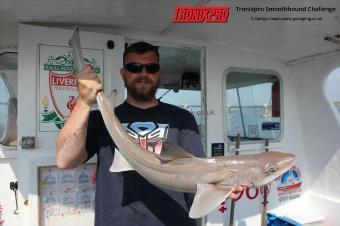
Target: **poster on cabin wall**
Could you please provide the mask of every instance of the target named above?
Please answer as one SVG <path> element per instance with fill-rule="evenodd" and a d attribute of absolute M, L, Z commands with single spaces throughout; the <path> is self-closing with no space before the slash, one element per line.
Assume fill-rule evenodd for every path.
<path fill-rule="evenodd" d="M 46 226 L 55 225 L 55 222 L 60 222 L 56 224 L 61 226 L 60 221 L 70 222 L 74 221 L 79 222 L 79 218 L 85 219 L 88 218 L 93 218 L 94 214 L 95 196 L 96 164 L 92 163 L 89 163 L 70 170 L 61 170 L 54 166 L 49 166 L 39 167 L 38 186 L 39 204 L 40 226 Z"/>
<path fill-rule="evenodd" d="M 39 132 L 48 132 L 59 131 L 63 126 L 74 107 L 78 97 L 78 93 L 76 85 L 76 80 L 73 74 L 74 68 L 72 56 L 72 49 L 68 47 L 47 45 L 41 44 L 39 47 L 39 92 L 38 96 Z M 96 49 L 83 49 L 84 58 L 86 64 L 91 64 L 95 73 L 97 73 L 102 82 L 103 80 L 104 51 Z"/>
<path fill-rule="evenodd" d="M 294 166 L 282 175 L 277 179 L 279 183 L 277 187 L 278 197 L 279 202 L 285 202 L 290 201 L 294 199 L 300 198 L 302 193 L 302 183 L 303 181 L 301 172 L 298 166 L 294 164 Z"/>

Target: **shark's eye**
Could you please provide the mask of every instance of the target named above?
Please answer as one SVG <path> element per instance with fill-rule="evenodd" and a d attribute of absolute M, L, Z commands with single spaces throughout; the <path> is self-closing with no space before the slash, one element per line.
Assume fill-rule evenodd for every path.
<path fill-rule="evenodd" d="M 265 170 L 266 172 L 271 174 L 276 172 L 278 170 L 278 166 L 275 164 L 268 164 L 265 166 Z"/>

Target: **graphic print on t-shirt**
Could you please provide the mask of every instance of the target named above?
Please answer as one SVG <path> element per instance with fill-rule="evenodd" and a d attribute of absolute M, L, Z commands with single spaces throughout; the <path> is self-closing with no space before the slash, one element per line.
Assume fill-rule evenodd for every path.
<path fill-rule="evenodd" d="M 138 142 L 141 146 L 143 148 L 148 151 L 160 154 L 162 149 L 163 140 L 166 140 L 168 132 L 169 126 L 169 124 L 162 124 L 151 122 L 134 122 L 134 123 L 127 124 L 129 123 L 124 123 L 122 124 L 125 128 L 129 135 Z"/>

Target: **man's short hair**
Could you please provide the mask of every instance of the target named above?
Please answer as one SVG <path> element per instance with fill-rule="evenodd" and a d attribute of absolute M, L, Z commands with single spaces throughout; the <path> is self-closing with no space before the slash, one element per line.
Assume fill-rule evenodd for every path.
<path fill-rule="evenodd" d="M 158 62 L 159 60 L 158 46 L 154 46 L 146 42 L 140 41 L 142 42 L 137 42 L 130 45 L 125 49 L 123 56 L 123 64 L 125 65 L 126 58 L 129 53 L 135 53 L 139 55 L 141 55 L 145 54 L 145 53 L 150 51 L 154 52 L 157 56 Z"/>

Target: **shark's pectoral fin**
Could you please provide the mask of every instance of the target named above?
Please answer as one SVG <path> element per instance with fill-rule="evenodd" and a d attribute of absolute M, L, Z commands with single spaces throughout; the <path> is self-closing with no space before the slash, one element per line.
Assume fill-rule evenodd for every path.
<path fill-rule="evenodd" d="M 210 212 L 220 205 L 230 194 L 234 188 L 234 187 L 230 186 L 226 186 L 210 184 L 206 184 L 200 183 L 202 184 L 197 184 L 197 189 L 195 197 L 189 213 L 190 218 L 198 218 L 202 217 Z"/>
<path fill-rule="evenodd" d="M 117 148 L 115 150 L 114 158 L 111 166 L 110 169 L 111 172 L 121 172 L 125 171 L 134 170 L 126 160 L 121 154 Z"/>
<path fill-rule="evenodd" d="M 161 151 L 160 155 L 156 156 L 163 162 L 161 163 L 166 163 L 176 159 L 183 158 L 196 158 L 195 156 L 189 153 L 180 147 L 174 144 L 170 143 L 163 143 L 162 151 Z"/>

